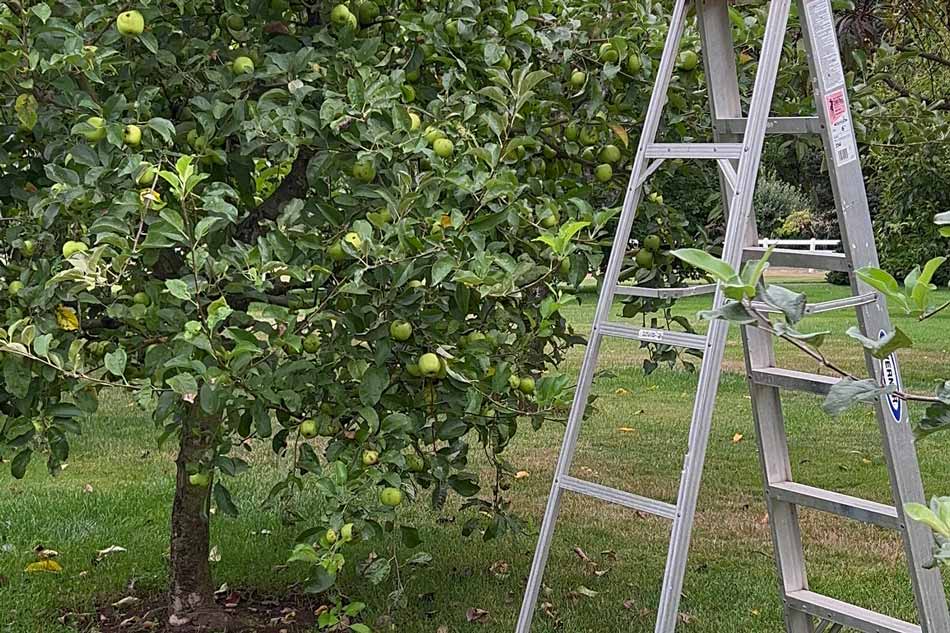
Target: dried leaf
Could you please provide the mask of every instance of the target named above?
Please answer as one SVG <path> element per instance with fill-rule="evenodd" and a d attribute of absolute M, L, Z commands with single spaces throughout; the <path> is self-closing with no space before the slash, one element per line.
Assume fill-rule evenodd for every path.
<path fill-rule="evenodd" d="M 502 579 L 507 578 L 510 574 L 510 566 L 508 562 L 504 561 L 497 561 L 492 564 L 490 568 L 490 572 L 495 576 Z"/>
<path fill-rule="evenodd" d="M 45 560 L 55 558 L 59 556 L 59 552 L 55 550 L 49 549 L 41 545 L 37 545 L 34 549 L 34 552 L 38 560 Z"/>
<path fill-rule="evenodd" d="M 743 439 L 744 435 L 740 433 L 735 433 L 732 439 L 732 444 L 736 444 L 740 443 Z"/>
<path fill-rule="evenodd" d="M 626 433 L 631 433 L 636 432 L 636 429 L 629 427 L 619 427 L 617 432 Z"/>
<path fill-rule="evenodd" d="M 623 143 L 625 147 L 629 147 L 629 137 L 625 129 L 621 125 L 617 124 L 610 124 L 609 127 L 617 136 Z"/>
<path fill-rule="evenodd" d="M 114 545 L 101 550 L 96 551 L 96 557 L 94 563 L 98 563 L 107 557 L 117 553 L 122 553 L 127 552 L 127 549 L 120 546 Z"/>
<path fill-rule="evenodd" d="M 87 483 L 83 487 L 83 493 L 87 494 L 91 494 L 94 490 L 92 485 Z"/>
<path fill-rule="evenodd" d="M 139 598 L 132 596 L 128 596 L 112 604 L 113 607 L 117 609 L 123 609 L 134 605 L 141 601 Z"/>
<path fill-rule="evenodd" d="M 517 480 L 525 479 L 529 477 L 530 473 L 526 471 L 522 470 L 519 470 L 513 477 Z"/>
<path fill-rule="evenodd" d="M 79 323 L 76 311 L 72 308 L 60 305 L 55 310 L 55 315 L 58 326 L 63 330 L 70 331 L 74 331 L 79 329 Z"/>
<path fill-rule="evenodd" d="M 470 607 L 466 612 L 466 620 L 470 623 L 478 623 L 483 624 L 488 622 L 490 615 L 488 611 L 474 607 Z"/>
<path fill-rule="evenodd" d="M 221 562 L 221 556 L 219 548 L 216 544 L 211 549 L 209 553 L 209 562 Z"/>
<path fill-rule="evenodd" d="M 579 547 L 575 547 L 573 551 L 580 559 L 588 563 L 592 563 L 593 562 L 583 550 Z"/>
<path fill-rule="evenodd" d="M 619 388 L 615 391 L 615 395 L 622 396 L 630 395 L 628 394 L 630 393 L 627 389 L 623 388 Z"/>

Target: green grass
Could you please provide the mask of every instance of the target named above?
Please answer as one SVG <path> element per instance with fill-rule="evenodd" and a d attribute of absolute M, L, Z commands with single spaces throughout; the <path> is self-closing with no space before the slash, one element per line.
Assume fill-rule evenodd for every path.
<path fill-rule="evenodd" d="M 168 450 L 155 448 L 149 419 L 122 398 L 107 399 L 100 415 L 87 423 L 64 475 L 51 480 L 36 463 L 25 481 L 3 480 L 0 512 L 0 633 L 51 633 L 72 630 L 56 620 L 65 611 L 86 612 L 95 604 L 125 596 L 131 583 L 137 592 L 163 589 L 173 466 Z M 747 390 L 737 332 L 730 333 L 681 611 L 688 615 L 682 630 L 710 633 L 728 630 L 775 631 L 783 629 Z M 651 631 L 666 551 L 668 523 L 584 498 L 566 497 L 545 580 L 547 613 L 537 616 L 535 632 Z M 585 426 L 574 469 L 575 475 L 672 502 L 683 457 L 696 375 L 664 368 L 647 377 L 639 369 L 643 356 L 630 341 L 608 341 L 603 348 L 603 367 L 611 372 L 595 381 L 598 411 Z M 444 624 L 452 631 L 512 632 L 534 546 L 534 536 L 485 543 L 460 537 L 458 524 L 446 523 L 427 510 L 414 509 L 433 563 L 405 577 L 408 605 L 389 614 L 400 633 L 431 633 Z M 899 541 L 889 532 L 806 511 L 802 514 L 810 583 L 816 590 L 909 620 L 915 616 Z M 834 421 L 821 413 L 819 400 L 792 393 L 785 399 L 794 474 L 799 481 L 886 502 L 890 496 L 877 425 L 869 410 L 857 409 Z M 277 463 L 260 451 L 256 469 L 241 477 L 236 495 L 243 511 L 240 519 L 215 521 L 213 540 L 222 557 L 215 567 L 216 581 L 278 593 L 303 578 L 303 570 L 282 567 L 295 533 L 272 511 L 259 508 Z M 547 494 L 563 428 L 551 423 L 538 433 L 524 431 L 509 458 L 531 475 L 514 484 L 515 504 L 536 531 Z M 903 357 L 904 383 L 926 391 L 946 372 L 950 334 L 950 315 L 939 315 L 925 327 L 905 318 L 896 319 L 917 342 L 916 354 Z M 831 355 L 860 370 L 861 352 L 842 334 L 855 320 L 844 311 L 809 319 L 807 325 L 835 333 L 828 346 Z M 920 444 L 921 467 L 930 493 L 950 493 L 950 463 L 941 437 Z M 350 572 L 342 580 L 344 591 L 369 603 L 372 619 L 386 613 L 391 583 L 372 588 Z M 65 572 L 57 575 L 23 573 L 37 543 L 60 551 Z M 585 295 L 583 304 L 567 314 L 579 333 L 589 330 L 594 295 Z M 847 295 L 847 289 L 806 282 L 798 285 L 815 301 Z M 780 346 L 779 357 L 784 366 L 814 370 L 806 359 Z M 489 611 L 488 624 L 467 624 L 465 614 L 471 606 Z M 96 550 L 114 545 L 130 550 L 93 565 Z M 689 316 L 704 306 L 701 298 L 682 302 L 678 309 Z M 605 574 L 582 562 L 573 550 L 579 546 Z M 572 352 L 566 371 L 577 371 L 582 349 Z M 576 594 L 579 586 L 598 592 L 593 598 Z"/>

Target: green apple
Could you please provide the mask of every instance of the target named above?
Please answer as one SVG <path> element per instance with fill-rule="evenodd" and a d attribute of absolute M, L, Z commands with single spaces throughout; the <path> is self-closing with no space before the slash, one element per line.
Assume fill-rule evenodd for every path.
<path fill-rule="evenodd" d="M 418 114 L 410 111 L 409 116 L 411 123 L 410 130 L 415 131 L 419 130 L 421 126 L 421 119 Z"/>
<path fill-rule="evenodd" d="M 597 166 L 595 170 L 595 176 L 598 181 L 604 183 L 608 182 L 612 179 L 613 175 L 613 169 L 611 165 L 606 163 L 604 163 Z"/>
<path fill-rule="evenodd" d="M 422 374 L 418 364 L 416 363 L 411 363 L 405 366 L 406 371 L 410 376 L 418 378 L 422 376 Z"/>
<path fill-rule="evenodd" d="M 62 253 L 64 258 L 69 258 L 75 254 L 87 251 L 88 247 L 85 243 L 78 241 L 66 241 L 62 247 Z"/>
<path fill-rule="evenodd" d="M 353 533 L 354 525 L 351 523 L 347 523 L 342 526 L 340 533 L 340 535 L 344 542 L 350 542 L 353 538 Z"/>
<path fill-rule="evenodd" d="M 417 473 L 424 472 L 426 469 L 426 462 L 424 458 L 416 453 L 414 452 L 405 455 L 407 468 L 410 472 Z"/>
<path fill-rule="evenodd" d="M 573 88 L 578 89 L 584 86 L 585 82 L 586 84 L 587 77 L 586 73 L 580 70 L 575 70 L 571 75 L 570 79 L 570 83 Z"/>
<path fill-rule="evenodd" d="M 311 439 L 317 437 L 320 429 L 316 421 L 312 419 L 307 419 L 300 424 L 299 431 L 301 436 L 307 439 Z"/>
<path fill-rule="evenodd" d="M 599 56 L 600 60 L 606 63 L 616 63 L 619 59 L 619 53 L 617 50 L 611 43 L 608 42 L 601 45 L 599 49 Z"/>
<path fill-rule="evenodd" d="M 552 229 L 556 227 L 559 223 L 559 216 L 555 213 L 550 214 L 540 219 L 540 224 L 544 229 Z"/>
<path fill-rule="evenodd" d="M 24 285 L 20 280 L 14 280 L 9 284 L 8 289 L 8 294 L 11 296 L 16 296 L 23 289 Z"/>
<path fill-rule="evenodd" d="M 374 22 L 380 16 L 380 10 L 378 5 L 373 0 L 365 0 L 358 6 L 358 20 L 360 25 L 367 26 Z"/>
<path fill-rule="evenodd" d="M 373 181 L 376 175 L 376 170 L 372 162 L 363 160 L 353 164 L 352 171 L 352 176 L 361 182 L 368 183 Z"/>
<path fill-rule="evenodd" d="M 150 297 L 144 292 L 139 291 L 135 293 L 132 298 L 133 303 L 137 305 L 147 306 L 150 305 L 151 301 Z"/>
<path fill-rule="evenodd" d="M 344 241 L 351 246 L 354 250 L 359 251 L 362 249 L 363 244 L 362 240 L 359 235 L 355 232 L 350 231 L 344 235 L 343 240 Z"/>
<path fill-rule="evenodd" d="M 208 487 L 210 483 L 210 475 L 206 472 L 202 471 L 194 473 L 189 476 L 189 482 L 192 486 L 201 487 Z"/>
<path fill-rule="evenodd" d="M 321 344 L 321 338 L 319 332 L 313 331 L 308 334 L 304 339 L 303 344 L 304 350 L 308 353 L 312 354 L 317 352 L 320 348 Z"/>
<path fill-rule="evenodd" d="M 445 134 L 439 129 L 431 126 L 428 126 L 424 134 L 424 137 L 429 144 L 434 144 L 437 140 L 445 138 Z"/>
<path fill-rule="evenodd" d="M 328 254 L 334 262 L 341 262 L 347 259 L 348 256 L 343 248 L 341 241 L 338 241 L 332 244 L 328 250 Z"/>
<path fill-rule="evenodd" d="M 523 393 L 527 395 L 533 394 L 535 390 L 535 382 L 533 378 L 529 377 L 524 377 L 520 379 L 518 389 Z"/>
<path fill-rule="evenodd" d="M 678 61 L 678 67 L 682 70 L 687 72 L 695 70 L 698 66 L 699 62 L 699 56 L 693 51 L 683 51 L 680 55 Z"/>
<path fill-rule="evenodd" d="M 576 124 L 572 123 L 565 128 L 564 132 L 564 136 L 567 141 L 577 141 L 579 134 L 579 130 Z"/>
<path fill-rule="evenodd" d="M 562 275 L 568 275 L 571 269 L 571 262 L 570 258 L 565 258 L 560 261 L 559 270 Z"/>
<path fill-rule="evenodd" d="M 434 353 L 429 352 L 422 355 L 418 361 L 418 366 L 422 375 L 428 377 L 436 376 L 442 368 L 441 362 L 438 356 Z"/>
<path fill-rule="evenodd" d="M 647 236 L 644 240 L 643 246 L 649 251 L 656 252 L 660 249 L 661 243 L 660 236 L 653 234 Z"/>
<path fill-rule="evenodd" d="M 239 56 L 232 61 L 231 68 L 232 72 L 236 75 L 250 74 L 254 72 L 255 68 L 253 60 L 246 56 Z"/>
<path fill-rule="evenodd" d="M 133 147 L 138 146 L 141 142 L 142 134 L 141 127 L 131 124 L 124 127 L 123 140 L 126 145 Z"/>
<path fill-rule="evenodd" d="M 382 504 L 389 507 L 395 507 L 401 505 L 403 498 L 403 493 L 399 488 L 386 487 L 379 494 L 379 499 Z"/>
<path fill-rule="evenodd" d="M 364 466 L 372 466 L 377 464 L 379 460 L 379 453 L 374 450 L 365 450 L 362 454 L 361 460 Z"/>
<path fill-rule="evenodd" d="M 35 251 L 35 241 L 27 239 L 23 241 L 20 249 L 23 256 L 28 257 L 32 257 Z"/>
<path fill-rule="evenodd" d="M 87 118 L 86 123 L 93 128 L 82 133 L 82 134 L 89 142 L 97 142 L 105 138 L 106 134 L 105 120 L 100 117 L 95 116 Z"/>
<path fill-rule="evenodd" d="M 650 251 L 642 248 L 637 254 L 635 259 L 636 263 L 640 268 L 649 269 L 653 267 L 655 259 L 654 258 L 654 254 Z"/>
<path fill-rule="evenodd" d="M 230 30 L 237 31 L 241 31 L 245 25 L 245 21 L 243 17 L 239 15 L 235 14 L 231 14 L 226 18 L 226 22 L 227 26 Z"/>
<path fill-rule="evenodd" d="M 634 51 L 635 52 L 631 52 L 627 59 L 626 65 L 627 71 L 631 74 L 638 74 L 642 68 L 642 61 L 640 57 L 639 53 Z"/>
<path fill-rule="evenodd" d="M 608 144 L 601 149 L 599 156 L 601 162 L 608 163 L 617 163 L 621 158 L 621 151 L 616 145 Z"/>
<path fill-rule="evenodd" d="M 521 378 L 513 373 L 508 380 L 509 387 L 513 389 L 518 389 L 520 386 Z"/>
<path fill-rule="evenodd" d="M 330 17 L 332 23 L 339 27 L 343 27 L 350 23 L 351 12 L 345 4 L 338 4 L 331 10 Z"/>
<path fill-rule="evenodd" d="M 140 35 L 144 31 L 145 23 L 142 14 L 136 10 L 131 10 L 120 13 L 116 19 L 116 27 L 119 33 L 127 37 L 134 37 Z"/>
<path fill-rule="evenodd" d="M 405 84 L 401 87 L 401 91 L 406 102 L 411 102 L 415 100 L 416 95 L 415 90 L 410 84 Z"/>
<path fill-rule="evenodd" d="M 331 528 L 325 532 L 324 537 L 327 543 L 331 545 L 335 544 L 338 540 L 338 535 L 336 531 Z"/>
<path fill-rule="evenodd" d="M 401 342 L 409 340 L 412 334 L 412 326 L 408 321 L 398 320 L 391 323 L 389 329 L 391 338 Z"/>
<path fill-rule="evenodd" d="M 136 179 L 137 184 L 144 186 L 151 186 L 155 180 L 157 173 L 157 169 L 149 163 L 142 163 L 140 167 L 140 171 Z"/>
<path fill-rule="evenodd" d="M 663 196 L 655 192 L 650 194 L 649 199 L 651 202 L 662 205 L 663 203 Z"/>
<path fill-rule="evenodd" d="M 454 152 L 454 144 L 449 139 L 441 138 L 435 140 L 432 145 L 434 153 L 441 158 L 449 158 Z"/>
<path fill-rule="evenodd" d="M 598 130 L 593 127 L 586 127 L 581 130 L 579 139 L 582 144 L 586 146 L 593 146 L 599 142 L 600 135 Z"/>

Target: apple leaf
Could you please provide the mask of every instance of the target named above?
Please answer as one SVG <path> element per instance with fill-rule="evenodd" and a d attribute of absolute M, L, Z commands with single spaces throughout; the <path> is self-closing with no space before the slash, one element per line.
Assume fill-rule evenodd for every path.
<path fill-rule="evenodd" d="M 907 349 L 913 347 L 913 341 L 899 328 L 895 328 L 892 332 L 888 333 L 883 337 L 877 340 L 872 339 L 864 336 L 858 327 L 852 327 L 847 330 L 847 335 L 855 339 L 876 358 L 881 359 L 886 358 L 899 349 Z"/>

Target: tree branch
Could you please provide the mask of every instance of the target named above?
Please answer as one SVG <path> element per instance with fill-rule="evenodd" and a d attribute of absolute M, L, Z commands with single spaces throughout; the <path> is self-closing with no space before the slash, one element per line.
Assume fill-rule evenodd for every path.
<path fill-rule="evenodd" d="M 306 174 L 309 163 L 315 152 L 312 148 L 301 148 L 289 172 L 271 196 L 250 212 L 247 217 L 238 224 L 233 233 L 233 237 L 239 241 L 246 243 L 251 243 L 260 235 L 262 228 L 261 224 L 265 221 L 272 221 L 278 218 L 285 204 L 295 198 L 301 198 L 305 196 L 309 188 Z"/>

